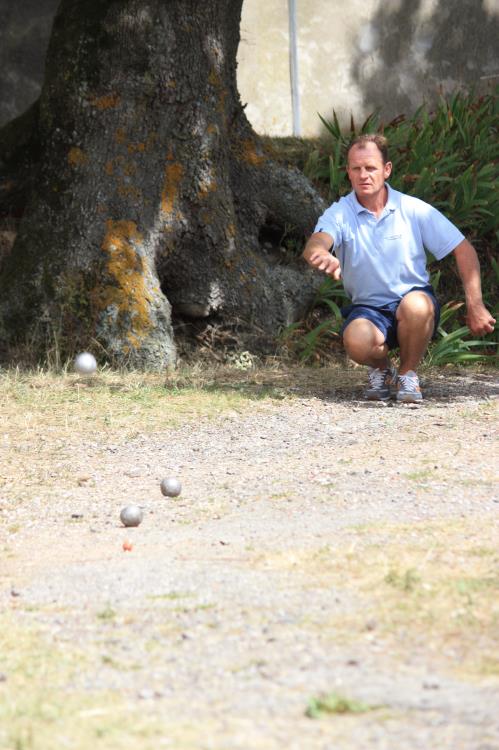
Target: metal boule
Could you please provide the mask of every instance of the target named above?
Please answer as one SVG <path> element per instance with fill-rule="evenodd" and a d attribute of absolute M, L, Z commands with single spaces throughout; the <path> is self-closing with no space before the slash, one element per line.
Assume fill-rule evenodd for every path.
<path fill-rule="evenodd" d="M 120 519 L 124 526 L 129 527 L 133 527 L 137 526 L 142 522 L 143 518 L 143 511 L 139 506 L 135 505 L 130 505 L 122 508 L 120 515 Z"/>
<path fill-rule="evenodd" d="M 74 362 L 74 368 L 77 373 L 84 375 L 88 375 L 92 374 L 96 371 L 97 367 L 97 363 L 95 358 L 90 352 L 84 352 L 77 355 Z"/>
<path fill-rule="evenodd" d="M 177 478 L 170 477 L 164 478 L 161 482 L 161 491 L 163 495 L 170 497 L 177 497 L 181 492 L 182 487 L 180 482 Z"/>

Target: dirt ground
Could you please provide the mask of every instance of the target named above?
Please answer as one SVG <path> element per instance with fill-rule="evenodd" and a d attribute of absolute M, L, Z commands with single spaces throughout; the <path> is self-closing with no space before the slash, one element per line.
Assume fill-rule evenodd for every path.
<path fill-rule="evenodd" d="M 498 371 L 434 370 L 425 372 L 422 406 L 366 403 L 362 399 L 363 369 L 249 368 L 236 361 L 232 367 L 150 378 L 105 372 L 92 377 L 0 374 L 0 748 L 7 750 L 173 749 L 184 750 L 499 750 L 499 518 L 497 413 Z M 145 518 L 138 528 L 125 529 L 119 521 L 120 510 L 129 503 L 141 505 Z M 168 475 L 180 478 L 183 490 L 178 498 L 162 497 L 159 481 Z"/>

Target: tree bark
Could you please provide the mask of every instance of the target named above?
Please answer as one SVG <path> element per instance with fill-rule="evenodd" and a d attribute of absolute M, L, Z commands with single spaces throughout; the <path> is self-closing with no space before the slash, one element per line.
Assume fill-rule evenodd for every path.
<path fill-rule="evenodd" d="M 38 106 L 39 162 L 29 185 L 30 191 L 17 240 L 0 276 L 0 310 L 4 336 L 10 345 L 25 341 L 37 353 L 56 345 L 63 356 L 92 345 L 114 364 L 158 370 L 176 360 L 170 310 L 192 317 L 218 316 L 221 321 L 240 319 L 269 332 L 296 320 L 306 309 L 316 289 L 316 280 L 300 263 L 278 264 L 262 249 L 263 240 L 287 231 L 298 239 L 311 230 L 316 217 L 323 209 L 323 202 L 300 172 L 285 168 L 272 159 L 247 121 L 236 86 L 236 57 L 242 0 L 81 0 L 62 0 L 55 22 L 47 56 L 45 82 Z"/>

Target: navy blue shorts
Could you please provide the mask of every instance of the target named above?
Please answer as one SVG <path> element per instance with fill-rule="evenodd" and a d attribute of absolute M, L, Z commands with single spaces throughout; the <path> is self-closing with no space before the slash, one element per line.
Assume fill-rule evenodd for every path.
<path fill-rule="evenodd" d="M 342 316 L 345 321 L 342 326 L 341 335 L 349 323 L 358 318 L 369 319 L 383 334 L 389 350 L 399 347 L 397 336 L 397 325 L 396 312 L 402 298 L 381 307 L 377 307 L 365 305 L 354 304 L 341 309 Z M 433 287 L 429 285 L 424 287 L 413 287 L 406 294 L 413 291 L 421 291 L 427 294 L 431 299 L 433 303 L 435 312 L 435 319 L 433 336 L 435 336 L 439 322 L 440 316 L 440 305 L 434 294 Z"/>

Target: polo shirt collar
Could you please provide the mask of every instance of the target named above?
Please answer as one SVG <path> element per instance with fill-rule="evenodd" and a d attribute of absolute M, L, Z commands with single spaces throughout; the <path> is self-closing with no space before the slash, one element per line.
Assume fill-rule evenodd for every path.
<path fill-rule="evenodd" d="M 390 187 L 389 183 L 385 183 L 387 190 L 387 202 L 384 208 L 383 214 L 389 211 L 392 212 L 396 210 L 398 206 L 398 203 L 396 195 L 396 191 Z M 355 210 L 357 214 L 364 212 L 369 212 L 367 208 L 366 208 L 360 204 L 354 191 L 352 191 L 352 198 Z"/>
<path fill-rule="evenodd" d="M 385 206 L 385 210 L 392 211 L 396 210 L 398 208 L 399 202 L 397 198 L 397 192 L 393 190 L 388 183 L 385 183 L 388 193 L 387 198 L 387 202 Z"/>

